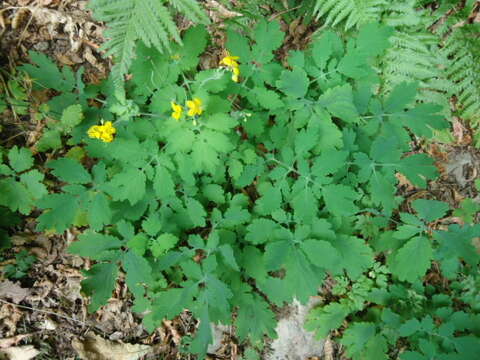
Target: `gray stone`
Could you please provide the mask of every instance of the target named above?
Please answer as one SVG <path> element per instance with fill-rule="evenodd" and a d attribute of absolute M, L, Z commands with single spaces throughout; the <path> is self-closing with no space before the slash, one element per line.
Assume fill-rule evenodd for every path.
<path fill-rule="evenodd" d="M 226 334 L 230 334 L 231 330 L 231 326 L 221 325 L 223 324 L 217 324 L 211 323 L 212 332 L 213 336 L 213 343 L 209 345 L 207 349 L 207 353 L 212 354 L 214 354 L 221 348 L 223 339 L 225 335 Z"/>
<path fill-rule="evenodd" d="M 265 360 L 304 360 L 315 356 L 320 357 L 323 353 L 324 341 L 316 340 L 313 332 L 306 331 L 303 326 L 307 315 L 310 310 L 320 302 L 320 298 L 313 298 L 305 305 L 300 304 L 296 299 L 292 304 L 291 308 L 287 315 L 279 320 L 276 330 L 279 337 L 271 343 L 271 351 L 266 356 Z"/>
<path fill-rule="evenodd" d="M 473 179 L 469 177 L 466 171 L 468 169 L 474 169 L 478 164 L 478 159 L 475 159 L 470 152 L 460 152 L 453 154 L 449 154 L 450 158 L 446 166 L 446 173 L 453 177 L 456 182 L 462 187 L 465 187 L 468 183 L 473 181 Z"/>

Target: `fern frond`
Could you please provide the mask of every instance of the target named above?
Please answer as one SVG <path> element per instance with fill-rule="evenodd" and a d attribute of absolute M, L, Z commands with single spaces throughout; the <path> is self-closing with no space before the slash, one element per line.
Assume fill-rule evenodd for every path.
<path fill-rule="evenodd" d="M 176 26 L 168 9 L 161 4 L 159 0 L 137 0 L 136 12 L 134 16 L 135 20 L 135 26 L 140 39 L 149 47 L 154 47 L 161 50 L 163 48 L 169 50 L 170 46 L 168 36 L 173 37 L 176 42 L 181 43 L 180 35 Z"/>
<path fill-rule="evenodd" d="M 396 1 L 391 3 L 387 8 L 383 17 L 383 22 L 387 25 L 398 28 L 399 27 L 410 27 L 419 25 L 425 21 L 425 16 L 424 18 L 425 11 L 419 10 L 416 9 L 416 0 L 404 0 L 402 1 Z"/>
<path fill-rule="evenodd" d="M 446 71 L 448 78 L 456 85 L 457 105 L 461 115 L 464 119 L 472 121 L 478 127 L 480 120 L 480 39 L 476 38 L 471 38 L 467 32 L 460 28 L 454 31 L 446 40 L 442 52 L 444 56 L 450 58 L 450 63 Z"/>
<path fill-rule="evenodd" d="M 207 24 L 210 22 L 208 17 L 198 4 L 197 0 L 168 0 L 169 2 L 174 8 L 185 16 L 194 23 L 198 23 Z"/>
<path fill-rule="evenodd" d="M 470 33 L 463 28 L 455 29 L 455 24 L 466 19 L 473 10 L 475 2 L 471 1 L 464 5 L 446 3 L 437 11 L 432 13 L 419 7 L 419 0 L 400 0 L 389 2 L 378 0 L 316 0 L 314 12 L 318 18 L 323 18 L 326 26 L 334 26 L 340 23 L 345 23 L 345 30 L 372 21 L 380 21 L 398 30 L 391 38 L 392 47 L 388 49 L 381 62 L 379 69 L 385 79 L 381 90 L 387 93 L 400 83 L 418 81 L 420 88 L 418 100 L 428 102 L 436 102 L 443 105 L 445 115 L 450 115 L 449 99 L 452 95 L 456 95 L 461 116 L 480 124 L 480 41 L 477 30 L 473 29 Z M 435 28 L 434 34 L 427 29 Z"/>
<path fill-rule="evenodd" d="M 444 106 L 445 115 L 449 113 L 448 98 L 455 91 L 456 87 L 446 76 L 445 69 L 449 63 L 448 59 L 440 53 L 437 46 L 438 40 L 435 35 L 425 32 L 415 32 L 411 33 L 403 32 L 398 32 L 390 38 L 392 45 L 387 51 L 382 61 L 382 73 L 384 77 L 384 91 L 389 92 L 398 84 L 405 81 L 409 82 L 414 81 L 418 81 L 420 89 L 417 99 L 421 101 L 430 102 L 434 101 Z"/>
<path fill-rule="evenodd" d="M 137 40 L 141 40 L 149 47 L 154 47 L 162 53 L 170 50 L 170 43 L 172 39 L 178 43 L 182 42 L 176 25 L 168 8 L 163 5 L 164 1 L 160 0 L 92 0 L 90 4 L 95 16 L 98 20 L 106 22 L 107 28 L 105 35 L 107 40 L 102 49 L 106 51 L 106 56 L 113 56 L 116 63 L 112 71 L 113 78 L 117 81 L 122 79 L 123 75 L 127 73 L 135 55 L 135 44 Z M 208 20 L 194 0 L 171 0 L 172 5 L 182 12 L 186 12 L 186 16 L 194 21 L 203 22 Z"/>
<path fill-rule="evenodd" d="M 334 26 L 344 21 L 345 23 L 345 30 L 365 24 L 374 21 L 378 21 L 385 7 L 389 2 L 385 0 L 317 0 L 314 9 L 317 19 L 324 17 L 325 26 Z"/>

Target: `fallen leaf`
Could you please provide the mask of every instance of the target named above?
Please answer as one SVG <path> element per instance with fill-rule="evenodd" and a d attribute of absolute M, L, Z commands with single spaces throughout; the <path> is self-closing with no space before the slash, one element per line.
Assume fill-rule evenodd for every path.
<path fill-rule="evenodd" d="M 40 328 L 44 330 L 56 330 L 57 328 L 57 324 L 50 319 L 46 318 L 43 322 L 42 321 L 39 325 Z"/>
<path fill-rule="evenodd" d="M 469 145 L 472 141 L 472 139 L 468 131 L 459 119 L 458 117 L 453 117 L 453 134 L 456 140 L 457 144 L 462 145 Z"/>
<path fill-rule="evenodd" d="M 436 144 L 432 144 L 428 147 L 427 152 L 428 154 L 438 161 L 443 162 L 447 162 L 448 160 L 448 154 L 447 152 L 442 150 L 441 147 Z"/>
<path fill-rule="evenodd" d="M 172 335 L 172 339 L 176 345 L 179 345 L 181 342 L 181 337 L 180 335 L 173 325 L 172 321 L 168 320 L 163 320 L 163 325 L 164 325 L 166 329 L 168 329 L 171 335 Z"/>
<path fill-rule="evenodd" d="M 136 345 L 119 342 L 114 342 L 106 340 L 92 333 L 88 333 L 84 340 L 75 339 L 71 342 L 79 357 L 83 360 L 136 360 L 140 358 L 151 351 L 151 347 L 146 345 L 136 344 Z"/>
<path fill-rule="evenodd" d="M 10 348 L 11 347 L 18 344 L 20 341 L 27 337 L 31 335 L 32 334 L 22 334 L 18 335 L 11 337 L 0 339 L 0 349 Z"/>
<path fill-rule="evenodd" d="M 12 282 L 9 279 L 4 281 L 0 282 L 0 298 L 7 298 L 11 299 L 14 303 L 18 303 L 25 299 L 29 294 L 29 289 L 23 288 L 16 283 Z"/>
<path fill-rule="evenodd" d="M 18 10 L 13 17 L 11 25 L 12 29 L 19 29 L 23 26 L 29 21 L 29 17 L 31 17 L 31 14 L 28 8 L 19 8 Z"/>
<path fill-rule="evenodd" d="M 327 360 L 333 360 L 334 358 L 334 348 L 333 343 L 330 339 L 330 336 L 328 336 L 324 344 L 324 359 Z"/>
<path fill-rule="evenodd" d="M 415 189 L 415 188 L 411 182 L 402 174 L 400 173 L 396 173 L 395 175 L 399 182 L 398 185 L 400 187 L 405 187 L 406 191 L 411 191 Z"/>
<path fill-rule="evenodd" d="M 16 333 L 17 327 L 17 323 L 23 318 L 23 314 L 16 306 L 9 303 L 4 303 L 0 308 L 0 332 L 4 337 L 8 337 L 12 336 Z"/>
<path fill-rule="evenodd" d="M 39 351 L 35 349 L 32 345 L 24 345 L 26 346 L 21 346 L 8 348 L 6 349 L 0 350 L 0 354 L 2 354 L 7 355 L 8 359 L 11 360 L 28 360 L 32 359 L 40 353 Z"/>
<path fill-rule="evenodd" d="M 0 11 L 0 35 L 2 35 L 6 28 L 5 20 L 3 16 L 3 11 Z"/>
<path fill-rule="evenodd" d="M 241 13 L 229 10 L 217 1 L 213 0 L 207 0 L 206 3 L 206 7 L 217 16 L 212 16 L 214 21 L 216 22 L 221 20 L 222 19 L 228 19 L 240 16 L 242 16 L 242 14 Z"/>

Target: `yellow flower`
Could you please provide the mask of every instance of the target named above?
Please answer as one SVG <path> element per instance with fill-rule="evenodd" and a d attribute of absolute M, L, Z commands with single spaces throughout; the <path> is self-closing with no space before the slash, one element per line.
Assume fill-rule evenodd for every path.
<path fill-rule="evenodd" d="M 201 99 L 197 98 L 192 99 L 194 100 L 188 100 L 186 104 L 189 109 L 188 114 L 190 116 L 201 115 L 203 111 L 202 106 L 201 108 L 202 103 Z"/>
<path fill-rule="evenodd" d="M 173 111 L 171 115 L 172 117 L 178 121 L 182 115 L 183 109 L 184 108 L 180 105 L 179 105 L 172 101 L 171 104 L 172 109 Z"/>
<path fill-rule="evenodd" d="M 90 138 L 94 138 L 99 139 L 105 142 L 112 142 L 114 138 L 114 136 L 113 136 L 116 132 L 116 130 L 111 121 L 109 121 L 104 124 L 100 125 L 95 125 L 91 127 L 90 128 L 87 132 L 87 133 Z"/>
<path fill-rule="evenodd" d="M 231 56 L 227 51 L 227 56 L 226 56 L 220 61 L 220 65 L 224 65 L 230 69 L 233 73 L 232 75 L 232 79 L 235 83 L 239 81 L 239 76 L 240 72 L 239 65 L 237 61 L 238 59 L 239 61 L 239 56 Z"/>
<path fill-rule="evenodd" d="M 238 82 L 239 80 L 240 71 L 238 66 L 234 67 L 232 67 L 232 73 L 233 71 L 232 77 L 231 77 L 234 82 Z"/>
<path fill-rule="evenodd" d="M 220 65 L 225 65 L 225 66 L 233 68 L 234 67 L 238 67 L 239 63 L 238 65 L 237 59 L 238 61 L 240 57 L 238 56 L 231 56 L 227 51 L 227 56 L 226 56 L 220 60 Z"/>
<path fill-rule="evenodd" d="M 93 125 L 95 126 L 90 127 L 87 133 L 90 138 L 95 138 L 100 139 L 101 133 L 101 127 L 97 125 Z"/>
<path fill-rule="evenodd" d="M 113 140 L 113 136 L 116 132 L 116 130 L 111 121 L 107 121 L 103 126 L 103 131 L 101 139 L 102 140 L 105 142 L 112 142 Z"/>

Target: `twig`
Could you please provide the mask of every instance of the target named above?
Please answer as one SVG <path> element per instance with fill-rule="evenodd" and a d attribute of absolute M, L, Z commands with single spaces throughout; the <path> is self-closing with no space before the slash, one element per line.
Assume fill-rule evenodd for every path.
<path fill-rule="evenodd" d="M 20 35 L 17 43 L 17 47 L 19 47 L 24 37 L 24 36 L 33 20 L 36 12 L 39 6 L 38 4 L 33 10 L 33 12 L 31 9 L 27 9 L 30 11 L 30 16 L 23 30 Z"/>
<path fill-rule="evenodd" d="M 6 139 L 1 141 L 0 144 L 2 144 L 6 143 L 15 138 L 22 135 L 27 134 L 26 130 L 16 134 Z"/>
<path fill-rule="evenodd" d="M 293 11 L 300 8 L 303 5 L 298 5 L 300 6 L 293 7 L 272 15 L 271 17 L 270 15 L 269 21 L 271 21 L 280 16 L 291 11 Z"/>
<path fill-rule="evenodd" d="M 4 300 L 0 298 L 0 302 L 20 308 L 43 313 L 56 316 L 64 319 L 69 320 L 80 323 L 85 326 L 89 328 L 89 325 L 82 321 L 60 314 L 51 311 L 39 309 L 31 307 L 25 305 L 21 305 Z"/>
<path fill-rule="evenodd" d="M 85 44 L 89 46 L 97 51 L 100 51 L 100 45 L 97 44 L 87 39 L 81 39 L 81 41 Z"/>

